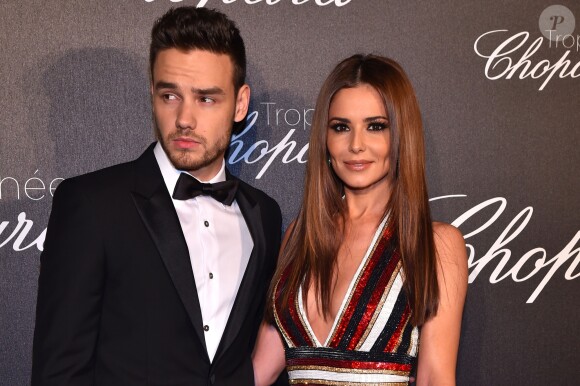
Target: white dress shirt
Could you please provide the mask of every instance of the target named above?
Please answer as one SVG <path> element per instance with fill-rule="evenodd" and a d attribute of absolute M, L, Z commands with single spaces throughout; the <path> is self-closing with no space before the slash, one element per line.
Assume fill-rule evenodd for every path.
<path fill-rule="evenodd" d="M 187 243 L 203 319 L 205 340 L 209 357 L 212 362 L 225 328 L 253 248 L 253 243 L 249 230 L 236 201 L 229 207 L 208 196 L 198 196 L 188 200 L 172 200 L 175 208 Z M 159 142 L 154 149 L 154 153 L 170 195 L 172 195 L 181 171 L 175 169 Z M 220 172 L 210 180 L 201 182 L 215 183 L 226 180 L 224 159 Z"/>

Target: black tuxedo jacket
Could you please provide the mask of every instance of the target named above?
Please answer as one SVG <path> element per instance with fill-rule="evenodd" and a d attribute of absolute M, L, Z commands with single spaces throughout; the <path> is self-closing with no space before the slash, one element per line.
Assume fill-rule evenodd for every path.
<path fill-rule="evenodd" d="M 253 238 L 254 247 L 225 330 L 212 364 L 206 352 L 202 318 L 187 245 L 175 210 L 153 153 L 152 144 L 138 160 L 63 181 L 55 192 L 41 263 L 33 352 L 32 386 L 75 385 L 130 386 L 253 385 L 251 354 L 263 311 L 266 294 L 276 263 L 281 234 L 281 212 L 275 201 L 262 192 L 240 181 L 236 199 Z M 194 259 L 196 251 L 190 251 Z"/>

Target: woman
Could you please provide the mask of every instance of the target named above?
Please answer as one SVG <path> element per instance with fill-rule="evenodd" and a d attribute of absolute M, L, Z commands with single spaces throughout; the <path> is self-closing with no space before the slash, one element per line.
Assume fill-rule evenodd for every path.
<path fill-rule="evenodd" d="M 467 258 L 463 239 L 458 230 L 447 224 L 431 222 L 425 178 L 425 159 L 421 117 L 413 89 L 403 69 L 393 60 L 371 55 L 355 55 L 338 64 L 326 80 L 318 97 L 313 121 L 303 203 L 298 216 L 286 233 L 273 283 L 266 321 L 261 327 L 254 355 L 254 371 L 257 385 L 269 385 L 286 365 L 291 383 L 337 385 L 354 383 L 380 385 L 407 385 L 413 373 L 418 385 L 455 385 L 455 370 L 461 319 L 467 284 Z"/>

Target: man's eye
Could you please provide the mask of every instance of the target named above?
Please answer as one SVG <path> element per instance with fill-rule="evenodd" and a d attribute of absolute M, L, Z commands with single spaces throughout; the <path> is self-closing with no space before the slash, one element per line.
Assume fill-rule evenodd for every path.
<path fill-rule="evenodd" d="M 162 97 L 163 100 L 168 101 L 173 101 L 178 99 L 176 95 L 172 94 L 163 94 Z"/>
<path fill-rule="evenodd" d="M 337 123 L 330 126 L 331 129 L 336 132 L 344 132 L 349 130 L 349 127 L 346 125 L 341 123 Z"/>
<path fill-rule="evenodd" d="M 200 97 L 200 101 L 203 103 L 212 103 L 216 101 L 213 98 L 209 97 Z"/>

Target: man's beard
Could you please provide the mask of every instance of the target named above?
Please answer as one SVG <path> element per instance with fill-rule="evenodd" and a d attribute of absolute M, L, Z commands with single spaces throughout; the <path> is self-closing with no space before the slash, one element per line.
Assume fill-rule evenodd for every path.
<path fill-rule="evenodd" d="M 227 132 L 212 145 L 208 145 L 206 138 L 196 135 L 193 130 L 187 129 L 178 129 L 166 138 L 163 137 L 157 125 L 155 123 L 155 133 L 162 147 L 173 165 L 176 169 L 191 172 L 201 169 L 213 163 L 217 160 L 223 157 L 229 145 L 231 134 L 231 129 Z M 200 143 L 200 149 L 193 153 L 185 149 L 181 150 L 171 149 L 169 145 L 172 140 L 178 137 L 185 137 L 193 139 Z M 202 153 L 199 152 L 203 149 Z"/>

